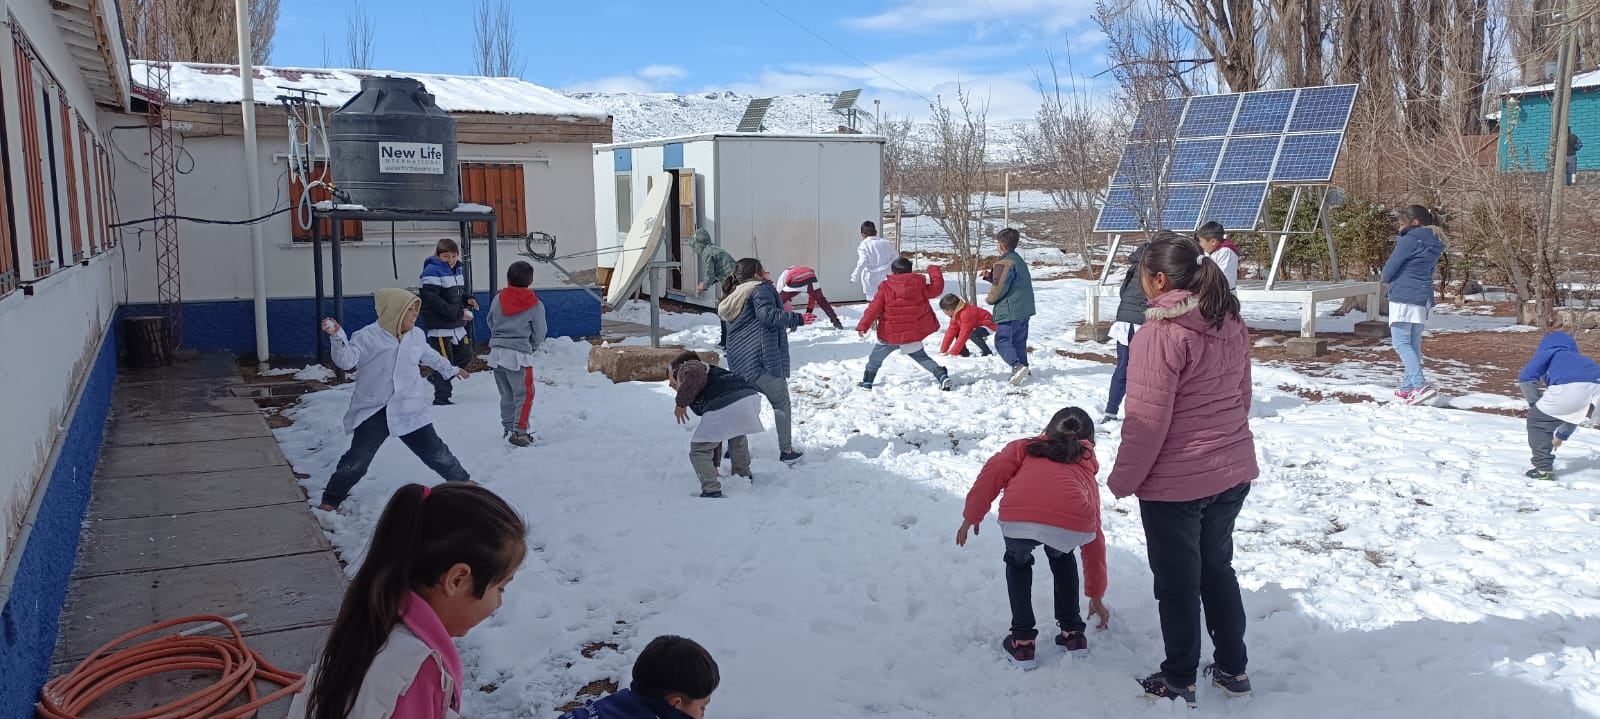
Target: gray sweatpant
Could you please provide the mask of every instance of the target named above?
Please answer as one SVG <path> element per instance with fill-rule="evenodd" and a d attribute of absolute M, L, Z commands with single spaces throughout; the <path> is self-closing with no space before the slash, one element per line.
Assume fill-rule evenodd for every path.
<path fill-rule="evenodd" d="M 772 408 L 780 446 L 780 452 L 789 452 L 793 450 L 791 419 L 791 402 L 786 378 L 763 374 L 751 382 L 767 399 Z"/>
<path fill-rule="evenodd" d="M 690 459 L 704 492 L 721 492 L 721 485 L 717 475 L 718 464 L 720 457 L 721 443 L 709 442 L 690 442 Z M 732 461 L 734 475 L 747 477 L 751 476 L 750 456 L 747 437 L 743 435 L 727 440 L 729 457 Z"/>
<path fill-rule="evenodd" d="M 1535 469 L 1548 472 L 1553 470 L 1554 454 L 1553 439 L 1559 437 L 1564 441 L 1575 432 L 1576 426 L 1551 416 L 1537 408 L 1537 403 L 1543 393 L 1535 382 L 1521 382 L 1520 387 L 1529 407 L 1526 423 L 1528 441 L 1531 452 L 1531 463 Z"/>
<path fill-rule="evenodd" d="M 508 432 L 515 430 L 524 432 L 528 430 L 531 405 L 535 397 L 533 368 L 525 367 L 519 370 L 509 370 L 497 367 L 493 371 L 500 399 L 500 412 L 503 431 Z"/>

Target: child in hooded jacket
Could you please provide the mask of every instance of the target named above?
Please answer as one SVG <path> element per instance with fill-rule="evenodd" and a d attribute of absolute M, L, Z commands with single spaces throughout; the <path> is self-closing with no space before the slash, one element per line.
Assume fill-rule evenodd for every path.
<path fill-rule="evenodd" d="M 875 378 L 884 360 L 897 350 L 906 354 L 934 376 L 941 389 L 947 391 L 954 387 L 948 371 L 928 356 L 922 344 L 924 339 L 939 329 L 940 325 L 928 301 L 941 295 L 944 287 L 942 269 L 936 265 L 929 265 L 927 279 L 913 271 L 911 260 L 899 257 L 891 265 L 892 274 L 883 281 L 857 327 L 858 336 L 864 337 L 876 322 L 878 342 L 871 352 L 860 387 L 870 389 L 874 386 Z"/>
<path fill-rule="evenodd" d="M 531 445 L 532 439 L 529 433 L 529 419 L 535 394 L 533 367 L 533 354 L 547 337 L 546 311 L 535 292 L 530 288 L 534 273 L 533 267 L 527 262 L 517 261 L 507 269 L 508 286 L 497 295 L 491 304 L 488 321 L 491 331 L 489 363 L 493 370 L 500 399 L 500 408 L 503 437 L 512 445 L 522 447 Z"/>
<path fill-rule="evenodd" d="M 1528 441 L 1532 454 L 1533 469 L 1526 473 L 1529 478 L 1544 480 L 1553 479 L 1554 450 L 1570 437 L 1579 425 L 1587 421 L 1594 407 L 1600 403 L 1600 365 L 1581 353 L 1573 337 L 1566 332 L 1554 331 L 1544 337 L 1532 358 L 1519 374 L 1518 382 L 1530 406 L 1526 422 Z"/>
<path fill-rule="evenodd" d="M 452 639 L 462 637 L 496 611 L 526 554 L 526 522 L 502 499 L 483 487 L 468 484 L 410 485 L 399 487 L 382 511 L 361 566 L 345 591 L 341 606 L 317 662 L 306 675 L 304 687 L 293 697 L 286 719 L 458 719 L 463 713 L 464 667 Z"/>
<path fill-rule="evenodd" d="M 425 259 L 419 282 L 419 293 L 422 303 L 420 322 L 425 329 L 429 344 L 455 367 L 466 367 L 474 356 L 471 344 L 465 341 L 468 333 L 466 328 L 473 319 L 473 312 L 479 309 L 477 301 L 467 293 L 460 261 L 460 247 L 453 239 L 443 238 L 436 243 L 435 255 Z M 429 380 L 434 388 L 434 405 L 451 405 L 452 386 L 450 380 L 454 372 L 431 374 Z"/>
<path fill-rule="evenodd" d="M 668 634 L 654 638 L 640 654 L 632 670 L 632 681 L 630 686 L 602 699 L 592 700 L 559 719 L 704 719 L 711 696 L 720 684 L 720 669 L 706 648 L 691 639 Z"/>
<path fill-rule="evenodd" d="M 1012 614 L 1011 630 L 1001 643 L 1008 660 L 1028 670 L 1036 667 L 1036 624 L 1031 599 L 1033 550 L 1043 544 L 1054 580 L 1055 610 L 1059 631 L 1053 642 L 1070 654 L 1087 653 L 1086 622 L 1080 614 L 1078 564 L 1073 551 L 1081 546 L 1084 560 L 1084 591 L 1090 599 L 1089 617 L 1100 616 L 1099 629 L 1107 628 L 1110 614 L 1102 601 L 1107 587 L 1106 545 L 1101 527 L 1097 461 L 1093 446 L 1094 427 L 1087 413 L 1073 406 L 1058 411 L 1040 436 L 1013 441 L 986 463 L 967 497 L 963 522 L 956 536 L 957 546 L 965 546 L 969 529 L 975 535 L 996 497 L 1001 496 L 999 522 L 1005 546 L 1006 579 Z"/>
<path fill-rule="evenodd" d="M 764 431 L 760 419 L 762 396 L 757 387 L 733 372 L 705 363 L 696 352 L 685 351 L 668 364 L 669 384 L 675 391 L 675 417 L 678 423 L 685 424 L 691 411 L 702 418 L 690 442 L 690 460 L 702 487 L 701 498 L 723 498 L 723 492 L 718 476 L 722 443 L 727 442 L 734 475 L 753 479 L 747 435 Z"/>
<path fill-rule="evenodd" d="M 967 357 L 971 354 L 967 346 L 969 340 L 977 344 L 980 350 L 980 356 L 987 357 L 993 353 L 986 339 L 999 329 L 994 322 L 991 313 L 978 306 L 967 303 L 955 294 L 946 294 L 940 301 L 940 308 L 951 320 L 940 346 L 940 352 L 948 356 L 957 355 Z"/>
<path fill-rule="evenodd" d="M 364 476 L 379 449 L 389 436 L 395 435 L 431 469 L 448 481 L 469 481 L 469 475 L 435 431 L 428 415 L 428 385 L 416 368 L 427 366 L 442 376 L 465 379 L 470 373 L 454 366 L 445 357 L 432 351 L 416 321 L 422 300 L 404 289 L 384 288 L 374 295 L 379 319 L 348 338 L 335 319 L 324 319 L 322 328 L 330 337 L 332 360 L 343 370 L 358 370 L 350 405 L 344 420 L 345 431 L 353 434 L 350 449 L 342 456 L 322 496 L 319 510 L 334 511 L 347 497 L 352 487 Z"/>

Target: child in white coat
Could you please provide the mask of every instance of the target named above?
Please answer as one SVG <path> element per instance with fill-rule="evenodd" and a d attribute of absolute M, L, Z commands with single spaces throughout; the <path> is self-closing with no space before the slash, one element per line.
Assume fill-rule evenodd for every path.
<path fill-rule="evenodd" d="M 862 239 L 858 247 L 858 263 L 850 278 L 852 282 L 860 281 L 866 297 L 869 301 L 873 299 L 879 286 L 891 273 L 891 264 L 899 256 L 892 243 L 878 236 L 877 228 L 871 220 L 862 223 L 860 231 Z"/>
<path fill-rule="evenodd" d="M 375 294 L 378 321 L 363 328 L 348 339 L 336 320 L 324 319 L 323 329 L 330 337 L 332 359 L 341 369 L 358 371 L 350 406 L 344 421 L 345 431 L 353 433 L 350 449 L 342 456 L 322 496 L 319 510 L 334 511 L 364 475 L 382 444 L 391 435 L 396 435 L 418 458 L 447 481 L 469 481 L 469 476 L 433 428 L 427 411 L 434 390 L 416 369 L 425 365 L 444 376 L 465 379 L 470 373 L 451 364 L 448 359 L 429 348 L 423 331 L 415 326 L 422 300 L 402 289 L 385 288 Z"/>

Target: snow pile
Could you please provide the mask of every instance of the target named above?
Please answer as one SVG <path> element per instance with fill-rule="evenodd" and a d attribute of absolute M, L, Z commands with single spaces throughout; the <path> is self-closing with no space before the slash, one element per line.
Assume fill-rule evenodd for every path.
<path fill-rule="evenodd" d="M 493 78 L 372 70 L 290 68 L 255 66 L 254 97 L 258 104 L 277 104 L 276 98 L 289 88 L 313 90 L 324 94 L 311 97 L 324 108 L 337 108 L 359 93 L 362 77 L 406 77 L 420 81 L 433 96 L 438 107 L 447 112 L 533 115 L 604 120 L 608 113 L 557 92 L 516 78 Z M 197 102 L 220 103 L 240 103 L 243 98 L 239 67 L 235 65 L 171 62 L 171 99 L 178 104 Z M 150 61 L 136 60 L 130 63 L 134 82 L 149 86 Z"/>
<path fill-rule="evenodd" d="M 326 382 L 335 378 L 336 374 L 334 370 L 319 364 L 311 364 L 300 370 L 293 375 L 295 380 L 306 381 Z"/>
<path fill-rule="evenodd" d="M 1039 672 L 1009 668 L 996 647 L 1009 625 L 1000 536 L 991 518 L 966 549 L 952 545 L 965 493 L 982 463 L 1007 441 L 1036 433 L 1056 409 L 1073 403 L 1099 414 L 1112 367 L 1056 354 L 1083 348 L 1068 339 L 1083 307 L 1085 282 L 1039 282 L 1031 383 L 1012 389 L 993 359 L 945 359 L 959 386 L 939 393 L 914 363 L 891 356 L 873 392 L 855 389 L 870 345 L 851 334 L 807 326 L 792 335 L 796 437 L 807 460 L 792 471 L 778 462 L 774 433 L 751 438 L 757 483 L 727 482 L 727 501 L 700 500 L 687 459 L 688 428 L 671 421 L 671 391 L 663 384 L 619 384 L 583 371 L 588 344 L 554 340 L 540 350 L 533 449 L 514 449 L 500 440 L 493 378 L 478 375 L 458 385 L 455 405 L 433 409 L 437 429 L 478 480 L 516 504 L 528 519 L 530 552 L 499 613 L 460 641 L 468 671 L 467 710 L 478 717 L 548 717 L 591 680 L 626 680 L 632 660 L 652 636 L 677 632 L 703 642 L 721 663 L 723 682 L 712 703 L 715 717 L 923 717 L 1034 716 L 1051 706 L 1084 716 L 1140 716 L 1150 712 L 1130 677 L 1156 670 L 1162 646 L 1136 503 L 1102 496 L 1109 549 L 1111 630 L 1092 634 L 1093 657 L 1073 661 L 1046 648 Z M 1525 481 L 1526 446 L 1521 418 L 1395 404 L 1312 402 L 1276 389 L 1288 370 L 1260 367 L 1252 420 L 1262 471 L 1238 523 L 1236 561 L 1248 614 L 1253 699 L 1229 701 L 1209 686 L 1201 691 L 1203 710 L 1245 719 L 1379 717 L 1564 717 L 1600 714 L 1600 437 L 1582 430 L 1558 453 L 1556 482 Z M 349 441 L 339 427 L 350 387 L 307 395 L 277 437 L 315 498 Z M 399 442 L 390 442 L 328 531 L 354 569 L 388 493 L 405 481 L 437 481 Z M 708 349 L 719 331 L 712 315 L 663 315 L 695 320 L 666 341 Z M 1049 573 L 1039 560 L 1033 601 L 1046 637 L 1050 629 Z M 1121 443 L 1114 432 L 1100 437 L 1103 482 Z M 859 319 L 861 306 L 840 308 L 847 324 Z"/>
<path fill-rule="evenodd" d="M 750 101 L 757 97 L 733 92 L 708 92 L 692 94 L 572 92 L 569 97 L 608 112 L 613 118 L 614 142 L 619 143 L 720 132 L 734 132 Z M 784 134 L 830 133 L 847 124 L 846 118 L 830 109 L 837 96 L 834 92 L 775 96 L 763 122 L 768 132 Z M 993 162 L 1008 162 L 1016 159 L 1025 124 L 993 118 L 989 122 L 988 157 Z M 913 126 L 914 144 L 923 145 L 931 139 L 931 130 L 924 122 Z M 858 120 L 857 128 L 870 133 L 875 126 L 871 112 L 864 112 Z"/>

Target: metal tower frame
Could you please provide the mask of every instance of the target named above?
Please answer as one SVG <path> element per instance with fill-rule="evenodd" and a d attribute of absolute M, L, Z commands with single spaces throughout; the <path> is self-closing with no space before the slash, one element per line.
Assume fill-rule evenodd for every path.
<path fill-rule="evenodd" d="M 177 173 L 169 103 L 171 87 L 171 39 L 159 34 L 149 43 L 156 51 L 151 59 L 157 61 L 148 64 L 148 84 L 160 102 L 149 103 L 146 118 L 148 130 L 153 211 L 157 274 L 157 300 L 162 314 L 167 321 L 173 347 L 182 345 L 183 331 L 180 248 L 177 223 L 174 217 L 177 213 L 176 192 Z M 149 25 L 153 28 L 166 28 L 170 6 L 166 0 L 156 0 L 151 3 Z"/>

